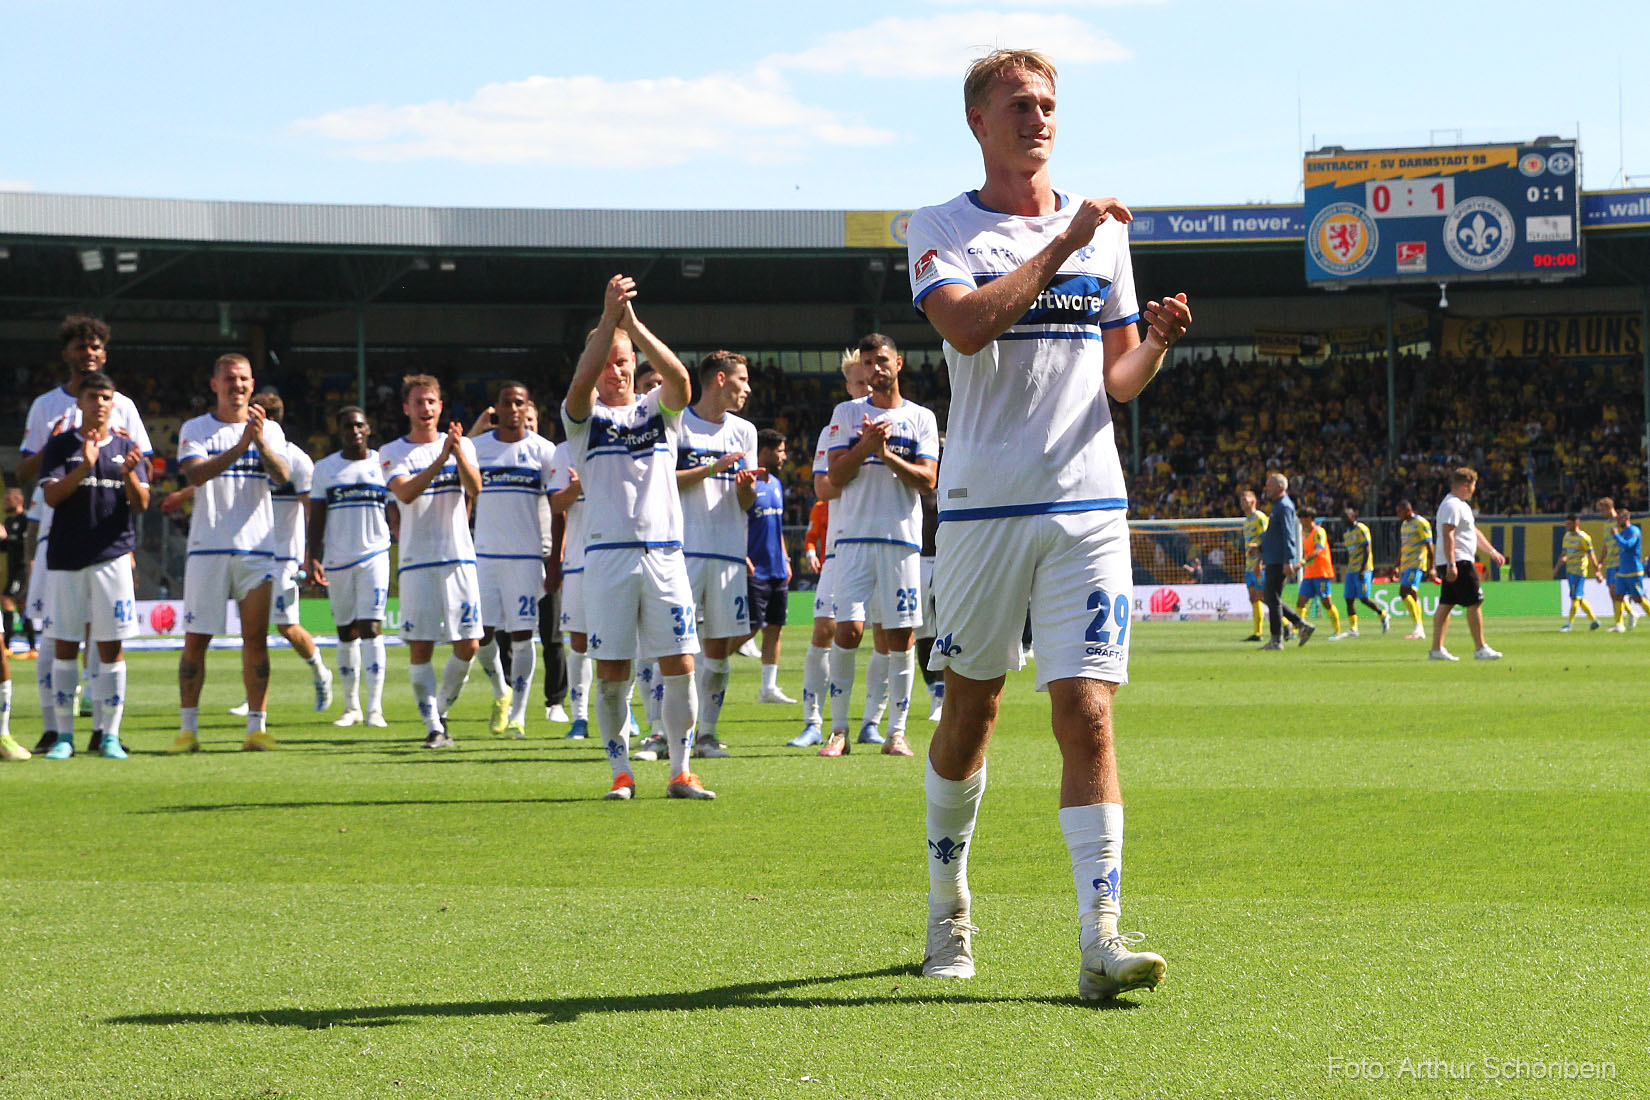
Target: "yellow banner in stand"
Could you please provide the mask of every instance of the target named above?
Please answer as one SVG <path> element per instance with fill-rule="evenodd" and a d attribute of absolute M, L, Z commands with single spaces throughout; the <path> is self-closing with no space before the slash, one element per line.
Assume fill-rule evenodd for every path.
<path fill-rule="evenodd" d="M 912 211 L 849 211 L 844 213 L 845 225 L 845 246 L 851 248 L 884 249 L 905 248 L 907 244 L 907 227 Z"/>
<path fill-rule="evenodd" d="M 1641 315 L 1630 313 L 1574 315 L 1506 315 L 1482 318 L 1445 318 L 1441 351 L 1460 358 L 1494 357 L 1498 358 L 1577 357 L 1583 358 L 1638 357 L 1643 354 L 1645 334 Z"/>
<path fill-rule="evenodd" d="M 1520 147 L 1515 145 L 1470 147 L 1443 147 L 1435 149 L 1375 150 L 1330 157 L 1307 156 L 1305 163 L 1305 185 L 1308 189 L 1323 185 L 1345 186 L 1372 181 L 1447 176 L 1491 167 L 1516 166 Z"/>

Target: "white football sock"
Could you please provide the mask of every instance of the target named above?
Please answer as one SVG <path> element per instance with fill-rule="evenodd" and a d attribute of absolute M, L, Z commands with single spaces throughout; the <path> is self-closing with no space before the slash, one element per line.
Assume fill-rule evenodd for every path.
<path fill-rule="evenodd" d="M 1116 933 L 1120 911 L 1120 881 L 1124 815 L 1121 803 L 1102 803 L 1090 805 L 1060 808 L 1060 823 L 1071 857 L 1078 907 L 1081 946 L 1086 947 L 1098 936 Z"/>
<path fill-rule="evenodd" d="M 762 670 L 761 691 L 766 692 L 771 692 L 777 689 L 777 678 L 779 670 L 779 664 L 762 664 Z"/>
<path fill-rule="evenodd" d="M 820 724 L 822 719 L 822 700 L 827 690 L 828 676 L 829 648 L 810 644 L 803 661 L 803 702 L 805 723 Z"/>
<path fill-rule="evenodd" d="M 79 685 L 81 669 L 78 659 L 55 658 L 52 679 L 54 691 L 54 704 L 58 719 L 57 731 L 60 736 L 72 739 L 74 727 L 77 716 L 75 702 L 76 689 Z"/>
<path fill-rule="evenodd" d="M 102 704 L 100 694 L 96 689 L 103 665 L 98 650 L 97 644 L 88 640 L 86 644 L 86 661 L 82 680 L 83 692 L 89 691 L 92 705 L 92 729 L 97 732 L 103 729 Z"/>
<path fill-rule="evenodd" d="M 572 720 L 588 720 L 590 696 L 594 667 L 594 663 L 586 654 L 580 653 L 569 646 L 567 651 L 568 657 L 569 684 L 568 701 Z"/>
<path fill-rule="evenodd" d="M 198 707 L 180 707 L 180 731 L 194 734 L 198 732 Z"/>
<path fill-rule="evenodd" d="M 479 647 L 476 655 L 476 659 L 487 678 L 494 698 L 502 698 L 508 689 L 499 655 L 499 646 L 498 635 L 496 630 L 492 639 Z"/>
<path fill-rule="evenodd" d="M 844 648 L 833 642 L 828 659 L 831 728 L 833 732 L 849 730 L 851 719 L 851 699 L 854 683 L 856 650 Z"/>
<path fill-rule="evenodd" d="M 628 761 L 629 723 L 628 701 L 632 680 L 614 681 L 599 680 L 596 684 L 596 712 L 597 726 L 615 779 L 622 774 L 633 774 Z"/>
<path fill-rule="evenodd" d="M 431 733 L 439 732 L 442 728 L 438 707 L 436 675 L 432 663 L 426 662 L 421 664 L 409 664 L 409 674 L 416 705 L 427 731 Z"/>
<path fill-rule="evenodd" d="M 888 653 L 888 696 L 892 709 L 889 724 L 890 733 L 903 733 L 906 727 L 915 673 L 915 654 L 912 649 Z"/>
<path fill-rule="evenodd" d="M 888 696 L 889 654 L 878 652 L 874 649 L 867 663 L 866 676 L 866 691 L 861 725 L 880 725 L 885 712 Z"/>
<path fill-rule="evenodd" d="M 438 713 L 444 718 L 456 701 L 466 682 L 472 665 L 472 661 L 461 658 L 454 654 L 448 657 L 444 667 L 441 679 L 441 689 L 438 701 Z"/>
<path fill-rule="evenodd" d="M 671 779 L 689 770 L 687 763 L 692 743 L 697 707 L 695 677 L 691 674 L 662 677 L 661 721 L 669 746 Z"/>
<path fill-rule="evenodd" d="M 103 664 L 97 693 L 103 702 L 104 740 L 114 739 L 118 740 L 127 692 L 127 663 L 123 660 Z"/>
<path fill-rule="evenodd" d="M 383 690 L 387 671 L 386 643 L 381 634 L 368 640 L 364 649 L 365 662 L 363 671 L 367 692 L 367 714 L 382 713 Z"/>
<path fill-rule="evenodd" d="M 345 700 L 345 711 L 360 711 L 360 697 L 359 692 L 361 668 L 361 639 L 350 641 L 339 641 L 336 648 L 336 662 Z"/>
<path fill-rule="evenodd" d="M 979 808 L 986 785 L 986 767 L 960 782 L 941 778 L 929 761 L 926 765 L 925 784 L 927 815 L 926 823 L 930 888 L 929 902 L 931 913 L 947 916 L 957 912 L 968 912 L 972 902 L 967 879 L 967 866 Z"/>
<path fill-rule="evenodd" d="M 0 736 L 9 735 L 9 724 L 12 706 L 12 680 L 0 681 Z"/>
<path fill-rule="evenodd" d="M 37 691 L 43 722 L 43 729 L 55 732 L 58 730 L 55 697 L 51 674 L 55 659 L 50 654 L 50 648 L 54 643 L 49 639 L 41 638 L 41 648 L 37 661 Z"/>
<path fill-rule="evenodd" d="M 537 647 L 530 636 L 525 640 L 512 642 L 512 690 L 513 694 L 508 721 L 513 724 L 525 724 L 527 708 L 536 671 Z"/>
<path fill-rule="evenodd" d="M 249 711 L 246 720 L 245 732 L 249 735 L 258 732 L 263 732 L 266 727 L 266 712 L 258 711 Z"/>
<path fill-rule="evenodd" d="M 730 676 L 730 661 L 726 658 L 706 658 L 701 658 L 695 669 L 695 683 L 698 700 L 698 720 L 696 736 L 710 739 L 714 739 Z"/>

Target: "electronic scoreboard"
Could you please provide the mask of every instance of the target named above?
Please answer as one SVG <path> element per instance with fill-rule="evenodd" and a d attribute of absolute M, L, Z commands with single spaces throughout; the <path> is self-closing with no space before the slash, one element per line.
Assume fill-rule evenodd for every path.
<path fill-rule="evenodd" d="M 1580 235 L 1579 165 L 1576 141 L 1544 138 L 1531 143 L 1348 151 L 1335 148 L 1306 155 L 1304 162 L 1307 282 L 1320 285 L 1427 282 L 1435 284 L 1508 279 L 1556 279 L 1578 276 L 1585 270 Z"/>

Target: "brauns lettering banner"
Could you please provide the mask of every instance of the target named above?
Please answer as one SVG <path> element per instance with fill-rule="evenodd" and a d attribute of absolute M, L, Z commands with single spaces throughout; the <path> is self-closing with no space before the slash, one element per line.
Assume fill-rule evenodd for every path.
<path fill-rule="evenodd" d="M 1645 336 L 1642 317 L 1634 312 L 1578 315 L 1520 315 L 1489 318 L 1445 318 L 1441 351 L 1459 357 L 1534 358 L 1544 356 L 1579 358 L 1637 357 L 1642 354 Z"/>

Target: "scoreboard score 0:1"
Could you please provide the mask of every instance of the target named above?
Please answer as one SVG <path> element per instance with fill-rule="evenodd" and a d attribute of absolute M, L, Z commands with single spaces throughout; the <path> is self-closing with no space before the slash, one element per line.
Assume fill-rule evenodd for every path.
<path fill-rule="evenodd" d="M 1583 272 L 1576 142 L 1540 138 L 1530 144 L 1347 151 L 1335 147 L 1305 157 L 1306 277 L 1316 284 L 1441 282 L 1574 276 Z"/>

